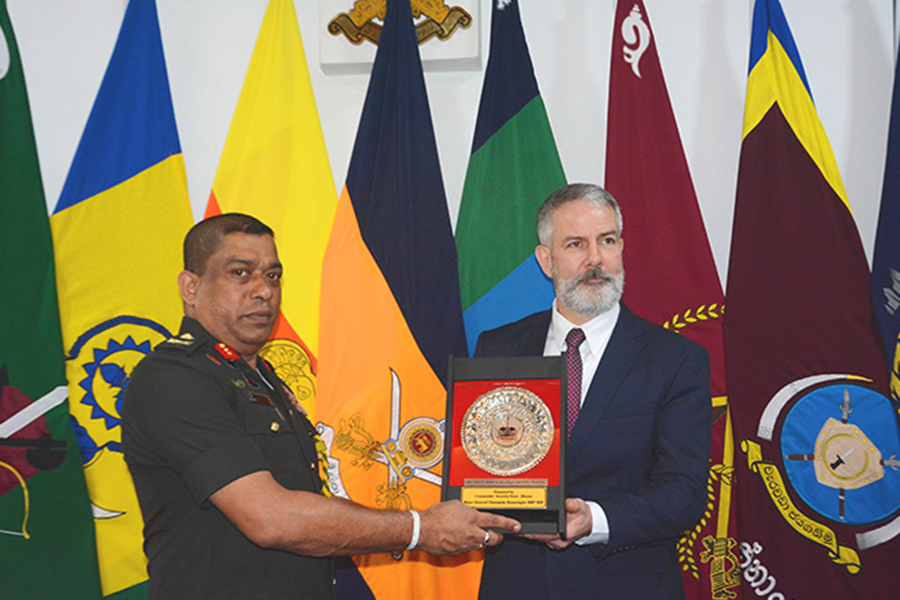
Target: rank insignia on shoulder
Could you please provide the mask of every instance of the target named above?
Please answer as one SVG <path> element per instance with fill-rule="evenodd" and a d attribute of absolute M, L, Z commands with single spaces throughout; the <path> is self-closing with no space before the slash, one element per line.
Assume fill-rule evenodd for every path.
<path fill-rule="evenodd" d="M 219 354 L 228 360 L 239 360 L 240 356 L 231 348 L 227 345 L 221 342 L 218 342 L 215 347 Z"/>
<path fill-rule="evenodd" d="M 193 338 L 187 339 L 184 337 L 185 335 L 189 336 L 191 335 L 187 333 L 181 336 L 169 338 L 165 341 L 168 343 L 186 347 L 191 346 L 194 344 Z"/>

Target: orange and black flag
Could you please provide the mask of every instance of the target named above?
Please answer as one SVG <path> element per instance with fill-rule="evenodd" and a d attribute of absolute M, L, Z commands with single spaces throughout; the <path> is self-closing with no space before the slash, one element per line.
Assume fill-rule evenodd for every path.
<path fill-rule="evenodd" d="M 390 0 L 345 184 L 323 263 L 317 425 L 330 453 L 329 474 L 332 492 L 372 507 L 405 510 L 426 508 L 440 499 L 442 444 L 446 398 L 443 380 L 450 354 L 465 356 L 466 349 L 459 297 L 456 256 L 423 75 L 409 3 L 403 0 Z M 373 598 L 472 598 L 476 595 L 481 566 L 479 554 L 442 559 L 414 550 L 397 559 L 386 553 L 353 558 Z"/>
<path fill-rule="evenodd" d="M 728 308 L 725 317 L 726 368 L 736 443 L 736 487 L 744 597 L 842 599 L 895 597 L 897 557 L 900 553 L 900 433 L 895 407 L 887 395 L 887 375 L 869 298 L 869 269 L 835 159 L 814 105 L 812 92 L 785 15 L 778 0 L 756 0 L 753 17 L 748 78 L 727 290 Z"/>
<path fill-rule="evenodd" d="M 703 345 L 710 355 L 713 427 L 706 512 L 700 522 L 680 539 L 678 550 L 688 599 L 734 598 L 740 594 L 740 571 L 736 545 L 736 516 L 732 503 L 734 451 L 731 416 L 725 385 L 725 363 L 723 337 L 724 296 L 705 229 L 660 62 L 647 9 L 641 0 L 618 0 L 611 51 L 605 188 L 617 199 L 623 213 L 627 281 L 623 300 L 635 313 Z"/>
<path fill-rule="evenodd" d="M 294 6 L 292 0 L 270 0 L 251 59 L 216 174 L 205 217 L 227 212 L 242 212 L 258 218 L 273 229 L 284 272 L 282 309 L 270 341 L 261 353 L 274 367 L 277 373 L 289 386 L 308 414 L 314 415 L 318 353 L 318 320 L 322 261 L 337 202 L 337 196 L 322 133 Z"/>

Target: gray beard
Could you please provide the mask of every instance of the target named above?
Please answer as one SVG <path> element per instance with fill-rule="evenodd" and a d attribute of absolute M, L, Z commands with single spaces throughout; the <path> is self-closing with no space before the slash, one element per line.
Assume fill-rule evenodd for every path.
<path fill-rule="evenodd" d="M 610 310 L 620 301 L 624 290 L 624 270 L 617 275 L 612 275 L 604 269 L 598 267 L 590 270 L 569 280 L 560 280 L 555 265 L 551 268 L 554 287 L 558 301 L 568 309 L 589 318 L 593 318 Z M 591 283 L 587 280 L 603 278 L 600 283 Z"/>

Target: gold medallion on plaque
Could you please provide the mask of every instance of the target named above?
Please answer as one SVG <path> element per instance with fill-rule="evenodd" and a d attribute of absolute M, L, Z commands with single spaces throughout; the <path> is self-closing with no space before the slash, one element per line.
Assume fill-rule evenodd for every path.
<path fill-rule="evenodd" d="M 463 418 L 461 433 L 462 445 L 468 458 L 479 468 L 489 473 L 500 476 L 513 476 L 530 470 L 544 458 L 552 445 L 555 427 L 550 411 L 542 399 L 528 389 L 512 386 L 503 386 L 479 396 L 466 412 Z"/>

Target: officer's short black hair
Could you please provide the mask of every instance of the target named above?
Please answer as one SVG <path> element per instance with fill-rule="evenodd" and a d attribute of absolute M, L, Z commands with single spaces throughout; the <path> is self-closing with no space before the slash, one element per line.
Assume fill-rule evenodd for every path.
<path fill-rule="evenodd" d="M 183 244 L 184 269 L 198 275 L 202 275 L 206 268 L 209 259 L 218 249 L 224 236 L 233 233 L 243 233 L 253 235 L 268 235 L 274 238 L 274 233 L 272 229 L 254 217 L 240 213 L 226 213 L 205 219 L 193 226 L 186 236 Z"/>

